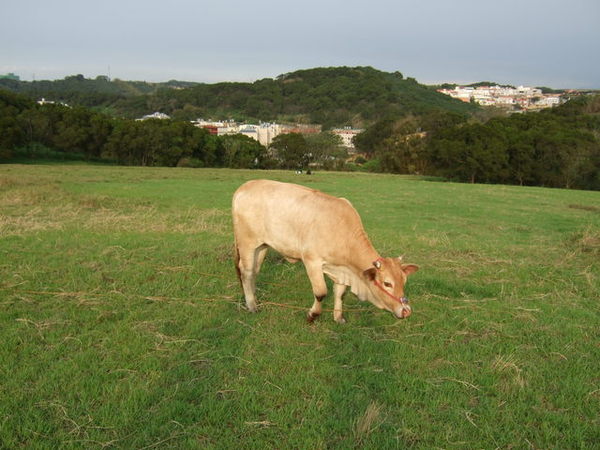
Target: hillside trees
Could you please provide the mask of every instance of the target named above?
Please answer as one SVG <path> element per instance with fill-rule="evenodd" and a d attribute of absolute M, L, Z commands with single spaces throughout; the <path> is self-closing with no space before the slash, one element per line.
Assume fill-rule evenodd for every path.
<path fill-rule="evenodd" d="M 52 100 L 109 111 L 121 117 L 136 118 L 155 111 L 161 111 L 180 120 L 191 120 L 199 117 L 234 118 L 241 120 L 264 121 L 312 122 L 322 124 L 324 129 L 336 126 L 369 124 L 388 116 L 397 117 L 408 114 L 419 114 L 440 108 L 465 113 L 477 110 L 478 106 L 468 105 L 420 84 L 413 79 L 405 79 L 399 72 L 393 73 L 382 72 L 370 67 L 329 67 L 295 71 L 273 79 L 267 78 L 250 83 L 219 83 L 211 84 L 172 82 L 159 84 L 115 80 L 111 81 L 102 76 L 92 80 L 78 75 L 55 81 L 39 81 L 31 82 L 8 80 L 0 80 L 0 87 L 29 95 L 36 100 L 42 97 Z"/>
<path fill-rule="evenodd" d="M 501 183 L 587 189 L 600 189 L 600 96 L 579 98 L 557 108 L 536 113 L 519 114 L 508 117 L 495 117 L 483 123 L 452 112 L 439 112 L 400 118 L 386 118 L 377 122 L 355 138 L 356 147 L 372 159 L 371 165 L 388 172 L 398 173 L 435 175 L 458 181 L 489 183 Z"/>
<path fill-rule="evenodd" d="M 464 122 L 468 117 L 462 114 L 436 110 L 430 113 L 421 115 L 409 115 L 399 118 L 387 117 L 377 122 L 353 139 L 358 150 L 379 162 L 378 166 L 383 172 L 413 174 L 427 174 L 432 164 L 426 152 L 428 139 L 423 139 L 426 135 L 430 136 L 439 131 Z"/>
<path fill-rule="evenodd" d="M 241 135 L 224 136 L 221 140 L 224 152 L 224 160 L 223 162 L 226 167 L 237 168 L 256 168 L 263 167 L 264 160 L 266 157 L 266 151 L 265 147 L 255 140 L 247 136 Z"/>
<path fill-rule="evenodd" d="M 504 144 L 504 137 L 491 127 L 487 128 L 480 124 L 471 124 L 439 133 L 430 142 L 428 148 L 428 156 L 433 166 L 437 168 L 437 173 L 446 177 L 471 182 L 501 182 L 506 178 L 507 164 L 507 158 L 506 153 L 502 151 Z"/>
<path fill-rule="evenodd" d="M 451 127 L 432 135 L 428 143 L 428 152 L 436 173 L 461 181 L 472 181 L 570 188 L 599 189 L 600 185 L 595 179 L 600 176 L 600 167 L 597 162 L 600 149 L 600 140 L 597 131 L 600 117 L 582 113 L 585 108 L 579 107 L 579 113 L 566 112 L 560 107 L 552 110 L 493 119 L 484 124 L 470 124 Z M 573 111 L 574 106 L 567 103 L 566 110 Z"/>
<path fill-rule="evenodd" d="M 289 133 L 287 134 L 281 134 L 275 137 L 270 147 L 275 152 L 275 156 L 280 162 L 283 169 L 299 169 L 307 167 L 310 159 L 307 143 L 303 135 L 296 133 Z"/>
<path fill-rule="evenodd" d="M 221 137 L 210 135 L 207 130 L 196 127 L 189 123 L 166 120 L 156 120 L 137 121 L 112 118 L 82 107 L 71 107 L 55 104 L 38 105 L 21 96 L 0 90 L 0 161 L 13 158 L 72 159 L 95 161 L 108 161 L 126 165 L 161 166 L 221 167 L 254 168 L 261 167 L 267 150 L 256 141 L 241 135 Z"/>
<path fill-rule="evenodd" d="M 0 90 L 0 159 L 11 157 L 13 149 L 23 143 L 25 139 L 25 135 L 24 130 L 18 125 L 18 116 L 25 110 L 31 107 L 32 103 L 26 99 L 10 92 Z"/>
<path fill-rule="evenodd" d="M 385 172 L 441 176 L 456 181 L 529 185 L 600 190 L 600 96 L 576 99 L 552 110 L 491 118 L 484 122 L 462 114 L 438 110 L 426 113 L 383 117 L 355 138 L 356 147 L 371 160 L 363 168 Z M 329 133 L 312 135 L 282 134 L 274 139 L 270 153 L 256 141 L 242 135 L 217 136 L 188 122 L 169 120 L 136 121 L 116 118 L 81 107 L 69 107 L 58 104 L 39 105 L 22 96 L 0 90 L 0 161 L 30 158 L 45 159 L 73 159 L 93 161 L 108 161 L 126 165 L 255 168 L 275 168 L 295 169 L 316 166 L 326 169 L 344 169 L 346 155 L 339 138 Z M 264 89 L 270 89 L 274 85 L 264 82 Z M 234 100 L 242 104 L 246 101 L 240 96 Z M 286 83 L 286 89 L 297 82 Z"/>
<path fill-rule="evenodd" d="M 307 147 L 307 152 L 309 156 L 309 163 L 313 163 L 326 170 L 334 170 L 343 168 L 346 160 L 348 156 L 347 151 L 342 145 L 342 140 L 340 136 L 327 132 L 323 132 L 317 134 L 307 135 L 305 139 Z"/>
<path fill-rule="evenodd" d="M 224 148 L 222 142 L 214 136 L 210 136 L 207 130 L 198 128 L 183 122 L 176 122 L 154 119 L 142 121 L 119 121 L 109 139 L 102 154 L 103 158 L 115 161 L 120 164 L 129 165 L 156 166 L 178 166 L 184 159 L 190 166 L 222 167 L 224 159 Z"/>
<path fill-rule="evenodd" d="M 365 131 L 354 137 L 354 145 L 359 152 L 364 153 L 371 156 L 375 154 L 381 146 L 384 141 L 394 135 L 395 127 L 397 121 L 394 118 L 388 117 L 378 121 L 368 128 Z"/>
<path fill-rule="evenodd" d="M 379 161 L 379 166 L 382 172 L 409 174 L 428 174 L 430 164 L 424 153 L 426 149 L 425 140 L 419 135 L 409 135 L 407 136 L 401 136 L 391 137 L 384 140 L 378 150 L 377 154 Z"/>

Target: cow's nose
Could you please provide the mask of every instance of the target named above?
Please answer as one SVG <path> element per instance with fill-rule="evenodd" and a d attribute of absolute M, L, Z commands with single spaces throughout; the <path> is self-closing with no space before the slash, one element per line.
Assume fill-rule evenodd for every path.
<path fill-rule="evenodd" d="M 397 318 L 402 319 L 406 318 L 410 316 L 412 312 L 411 307 L 407 305 L 404 305 L 397 309 L 396 308 L 395 314 Z"/>

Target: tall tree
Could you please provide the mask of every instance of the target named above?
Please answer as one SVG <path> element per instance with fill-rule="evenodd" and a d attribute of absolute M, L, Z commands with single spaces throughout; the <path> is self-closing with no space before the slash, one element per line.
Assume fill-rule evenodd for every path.
<path fill-rule="evenodd" d="M 305 138 L 309 163 L 314 163 L 327 170 L 330 170 L 342 167 L 347 157 L 347 151 L 342 145 L 342 140 L 340 136 L 327 132 L 324 132 L 316 134 L 308 135 Z"/>
<path fill-rule="evenodd" d="M 282 168 L 289 169 L 299 169 L 306 168 L 309 161 L 308 148 L 305 138 L 300 133 L 289 133 L 276 136 L 273 140 L 270 147 L 275 151 L 276 156 L 280 161 Z"/>

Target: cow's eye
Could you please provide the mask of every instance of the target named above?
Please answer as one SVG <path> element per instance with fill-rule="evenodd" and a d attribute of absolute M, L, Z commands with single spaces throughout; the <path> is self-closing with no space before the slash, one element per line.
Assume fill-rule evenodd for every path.
<path fill-rule="evenodd" d="M 390 288 L 392 288 L 392 283 L 386 281 L 385 283 L 384 281 L 384 286 Z"/>

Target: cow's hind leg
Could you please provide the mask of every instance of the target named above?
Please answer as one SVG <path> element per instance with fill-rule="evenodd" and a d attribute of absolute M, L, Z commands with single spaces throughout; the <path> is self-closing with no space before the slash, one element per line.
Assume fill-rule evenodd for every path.
<path fill-rule="evenodd" d="M 246 247 L 237 247 L 238 254 L 237 267 L 245 297 L 246 305 L 249 311 L 256 312 L 257 308 L 255 292 L 256 288 L 255 285 L 256 277 L 258 270 L 266 252 L 266 248 L 263 246 L 256 247 L 252 246 Z"/>
<path fill-rule="evenodd" d="M 314 296 L 314 302 L 306 317 L 309 322 L 313 322 L 322 312 L 322 300 L 327 294 L 327 288 L 324 277 L 321 263 L 305 261 L 306 270 L 311 283 Z"/>

